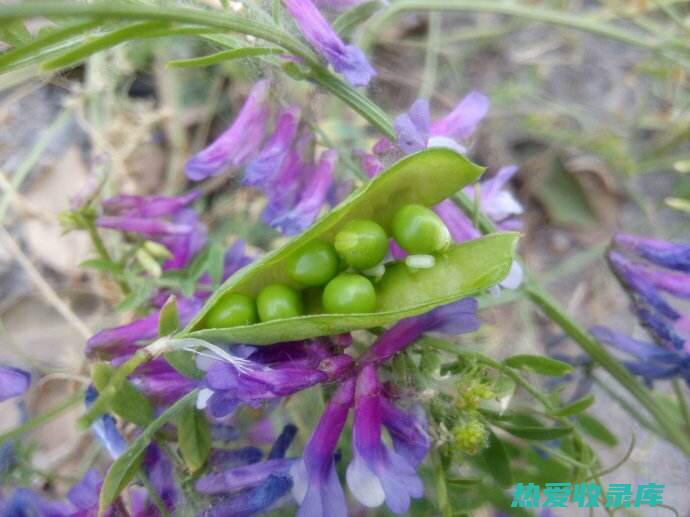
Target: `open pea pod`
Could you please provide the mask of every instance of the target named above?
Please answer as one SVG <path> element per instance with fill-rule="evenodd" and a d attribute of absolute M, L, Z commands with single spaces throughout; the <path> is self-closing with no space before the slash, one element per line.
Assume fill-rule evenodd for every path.
<path fill-rule="evenodd" d="M 423 313 L 496 284 L 505 277 L 511 267 L 518 233 L 500 233 L 453 246 L 438 257 L 433 268 L 412 272 L 401 263 L 389 267 L 377 286 L 377 308 L 375 312 L 358 314 L 315 314 L 228 328 L 203 328 L 204 316 L 223 295 L 231 291 L 254 297 L 268 284 L 277 283 L 298 287 L 286 274 L 287 261 L 306 244 L 316 239 L 332 242 L 337 232 L 352 219 L 373 219 L 390 232 L 390 224 L 395 213 L 401 206 L 412 203 L 432 206 L 451 196 L 466 185 L 476 180 L 484 170 L 451 149 L 434 148 L 405 157 L 355 192 L 307 230 L 278 249 L 265 255 L 232 276 L 210 298 L 195 319 L 188 325 L 183 334 L 207 340 L 261 344 L 304 339 L 387 325 L 403 318 Z"/>

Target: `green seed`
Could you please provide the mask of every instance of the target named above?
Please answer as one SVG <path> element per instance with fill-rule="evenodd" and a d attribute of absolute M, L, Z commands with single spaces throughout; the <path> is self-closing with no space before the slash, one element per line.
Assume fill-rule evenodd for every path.
<path fill-rule="evenodd" d="M 429 208 L 416 204 L 410 204 L 404 206 L 397 211 L 393 218 L 392 225 L 393 236 L 398 244 L 410 254 L 433 254 L 444 250 L 450 245 L 451 236 L 444 222 Z"/>
<path fill-rule="evenodd" d="M 338 257 L 333 246 L 330 244 L 320 240 L 316 240 L 307 244 L 289 259 L 287 265 L 287 272 L 291 279 L 298 283 L 308 287 L 314 287 L 324 285 L 336 275 L 338 271 L 339 263 Z"/>
<path fill-rule="evenodd" d="M 221 297 L 208 313 L 204 319 L 206 328 L 223 328 L 256 323 L 258 320 L 256 308 L 254 301 L 249 297 L 245 295 L 234 293 L 228 293 Z"/>
<path fill-rule="evenodd" d="M 335 237 L 335 249 L 348 265 L 358 269 L 368 269 L 374 267 L 382 261 L 388 252 L 388 238 L 383 228 L 372 220 L 356 219 L 347 224 Z"/>
<path fill-rule="evenodd" d="M 298 291 L 282 284 L 271 284 L 262 289 L 257 298 L 257 305 L 259 317 L 262 322 L 299 316 L 304 313 L 303 303 L 301 295 Z"/>
<path fill-rule="evenodd" d="M 324 310 L 328 313 L 341 313 L 345 314 L 356 313 L 366 313 L 373 312 L 376 307 L 376 293 L 373 284 L 364 276 L 353 273 L 341 273 L 328 283 L 324 290 L 322 299 Z"/>

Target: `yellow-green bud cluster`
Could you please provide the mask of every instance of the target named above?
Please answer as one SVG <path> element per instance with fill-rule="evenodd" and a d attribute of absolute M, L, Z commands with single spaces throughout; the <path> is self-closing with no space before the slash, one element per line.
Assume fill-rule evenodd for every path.
<path fill-rule="evenodd" d="M 473 379 L 459 385 L 457 404 L 458 408 L 466 410 L 476 410 L 481 402 L 481 401 L 491 399 L 495 397 L 495 393 L 492 388 L 485 383 L 477 379 Z"/>
<path fill-rule="evenodd" d="M 454 444 L 457 449 L 468 454 L 473 455 L 477 453 L 487 446 L 488 442 L 488 433 L 484 424 L 476 418 L 472 418 L 456 425 L 452 431 L 454 440 Z"/>

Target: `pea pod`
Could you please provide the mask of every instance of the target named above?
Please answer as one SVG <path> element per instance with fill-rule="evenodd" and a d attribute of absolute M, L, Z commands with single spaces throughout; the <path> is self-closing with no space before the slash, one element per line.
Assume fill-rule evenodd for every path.
<path fill-rule="evenodd" d="M 263 256 L 228 279 L 207 302 L 195 319 L 185 329 L 184 334 L 207 340 L 261 344 L 303 339 L 387 325 L 405 317 L 416 315 L 489 287 L 502 280 L 510 269 L 518 236 L 514 233 L 501 233 L 453 246 L 438 257 L 434 268 L 412 272 L 401 264 L 390 266 L 377 287 L 377 308 L 375 312 L 358 314 L 324 314 L 308 315 L 228 328 L 202 328 L 202 322 L 206 314 L 223 295 L 230 291 L 254 297 L 266 284 L 277 283 L 298 287 L 288 276 L 287 265 L 291 257 L 314 239 L 332 242 L 337 232 L 352 219 L 372 219 L 389 231 L 393 217 L 401 206 L 412 203 L 430 207 L 451 196 L 466 185 L 477 179 L 484 170 L 450 149 L 437 148 L 427 150 L 405 157 L 358 190 L 307 230 L 278 249 Z"/>

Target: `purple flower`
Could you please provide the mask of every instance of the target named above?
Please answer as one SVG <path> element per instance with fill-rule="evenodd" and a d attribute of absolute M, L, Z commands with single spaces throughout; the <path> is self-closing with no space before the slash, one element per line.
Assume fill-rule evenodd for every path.
<path fill-rule="evenodd" d="M 690 299 L 690 274 L 685 269 L 690 246 L 683 244 L 675 244 L 632 235 L 619 234 L 614 238 L 613 247 L 608 254 L 609 265 L 630 297 L 633 310 L 642 326 L 646 328 L 655 343 L 634 339 L 603 327 L 596 327 L 591 330 L 593 335 L 603 342 L 626 354 L 631 358 L 624 363 L 631 372 L 644 378 L 650 385 L 653 380 L 680 377 L 690 385 L 690 317 L 682 312 L 673 302 L 673 298 Z"/>
<path fill-rule="evenodd" d="M 424 460 L 431 446 L 431 439 L 428 433 L 428 426 L 426 416 L 422 408 L 418 406 L 414 407 L 412 411 L 408 413 L 401 410 L 387 398 L 383 397 L 380 400 L 380 407 L 382 414 L 382 422 L 389 432 L 395 451 L 415 468 Z"/>
<path fill-rule="evenodd" d="M 135 345 L 142 342 L 149 341 L 157 337 L 158 333 L 158 322 L 160 313 L 156 312 L 145 317 L 124 325 L 100 331 L 90 338 L 87 342 L 86 353 L 87 357 L 95 357 L 108 358 L 123 355 L 132 351 Z M 178 302 L 178 310 L 181 323 L 185 326 L 201 308 L 202 302 L 195 298 L 180 298 Z"/>
<path fill-rule="evenodd" d="M 130 378 L 134 385 L 142 391 L 149 399 L 158 404 L 167 405 L 171 404 L 186 394 L 197 386 L 198 382 L 183 375 L 173 368 L 165 361 L 160 358 L 150 362 L 143 368 L 137 370 L 136 375 Z"/>
<path fill-rule="evenodd" d="M 207 228 L 200 220 L 197 212 L 187 207 L 200 196 L 196 191 L 179 196 L 146 196 L 120 195 L 104 200 L 102 204 L 106 214 L 96 219 L 96 226 L 139 234 L 145 238 L 154 240 L 165 246 L 173 256 L 162 265 L 164 269 L 178 269 L 187 266 L 207 242 Z"/>
<path fill-rule="evenodd" d="M 384 166 L 380 159 L 375 154 L 367 153 L 358 149 L 355 153 L 360 159 L 361 166 L 364 171 L 368 177 L 372 178 L 374 177 L 384 170 Z"/>
<path fill-rule="evenodd" d="M 163 264 L 163 270 L 182 269 L 189 265 L 206 244 L 208 235 L 207 227 L 200 220 L 198 213 L 191 209 L 180 212 L 173 219 L 173 223 L 184 225 L 191 229 L 182 235 L 162 235 L 157 241 L 164 245 L 173 256 Z"/>
<path fill-rule="evenodd" d="M 318 10 L 311 0 L 283 0 L 284 3 L 300 30 L 313 47 L 332 65 L 336 72 L 342 73 L 348 82 L 354 86 L 366 86 L 376 73 L 361 50 L 353 45 L 345 45 Z"/>
<path fill-rule="evenodd" d="M 373 363 L 377 364 L 386 361 L 415 341 L 424 333 L 434 331 L 449 334 L 458 334 L 472 332 L 479 328 L 480 323 L 476 315 L 478 302 L 473 298 L 467 298 L 439 307 L 425 314 L 401 320 L 383 333 L 370 348 L 360 361 L 361 364 Z"/>
<path fill-rule="evenodd" d="M 625 366 L 633 373 L 640 376 L 649 384 L 656 380 L 668 379 L 679 376 L 690 383 L 690 354 L 683 350 L 666 350 L 654 344 L 634 339 L 623 334 L 615 332 L 605 327 L 598 326 L 590 329 L 591 334 L 603 343 L 631 356 L 631 360 L 624 361 Z"/>
<path fill-rule="evenodd" d="M 336 471 L 334 457 L 336 447 L 354 400 L 354 380 L 350 378 L 342 382 L 333 395 L 309 441 L 305 447 L 302 460 L 296 463 L 291 470 L 293 481 L 293 495 L 300 505 L 297 517 L 347 517 L 347 506 L 343 490 Z"/>
<path fill-rule="evenodd" d="M 210 145 L 192 157 L 186 164 L 186 173 L 188 178 L 196 182 L 221 173 L 229 166 L 239 167 L 246 163 L 260 147 L 263 140 L 270 113 L 268 103 L 269 82 L 263 79 L 254 85 L 238 115 L 231 125 Z"/>
<path fill-rule="evenodd" d="M 96 469 L 92 468 L 87 471 L 82 479 L 71 488 L 67 494 L 67 499 L 79 510 L 74 514 L 79 515 L 97 515 L 99 495 L 103 480 L 102 476 Z"/>
<path fill-rule="evenodd" d="M 413 103 L 408 112 L 400 115 L 395 118 L 394 124 L 397 136 L 397 143 L 402 151 L 409 154 L 426 148 L 430 134 L 430 108 L 428 99 L 419 99 Z"/>
<path fill-rule="evenodd" d="M 299 194 L 304 182 L 303 178 L 308 176 L 312 168 L 307 162 L 308 151 L 312 144 L 312 134 L 304 133 L 290 150 L 278 171 L 263 188 L 264 192 L 268 198 L 268 203 L 262 214 L 262 220 L 268 224 L 287 213 L 299 200 Z"/>
<path fill-rule="evenodd" d="M 128 216 L 99 216 L 96 221 L 96 225 L 100 227 L 118 230 L 126 232 L 137 233 L 148 238 L 158 238 L 162 236 L 177 236 L 189 234 L 193 229 L 192 225 L 184 224 L 177 224 L 172 222 L 159 220 Z"/>
<path fill-rule="evenodd" d="M 300 108 L 292 106 L 287 108 L 279 115 L 275 130 L 259 153 L 257 157 L 252 160 L 246 168 L 243 179 L 243 184 L 260 186 L 270 180 L 280 169 L 284 160 L 288 155 L 297 131 L 300 117 Z"/>
<path fill-rule="evenodd" d="M 259 358 L 253 359 L 251 355 L 236 366 L 222 360 L 214 361 L 209 367 L 204 380 L 207 389 L 212 392 L 208 401 L 208 408 L 213 417 L 220 418 L 230 414 L 240 403 L 255 404 L 263 400 L 267 400 L 292 394 L 319 383 L 336 380 L 348 372 L 352 365 L 352 357 L 342 354 L 323 357 L 310 356 L 302 357 L 291 357 L 283 361 L 266 363 L 258 362 Z"/>
<path fill-rule="evenodd" d="M 412 153 L 428 147 L 449 147 L 461 153 L 466 152 L 465 148 L 457 143 L 457 139 L 464 139 L 470 136 L 488 111 L 489 101 L 487 97 L 480 92 L 472 91 L 460 101 L 453 111 L 441 119 L 431 122 L 429 102 L 425 99 L 419 99 L 414 102 L 409 111 L 396 117 L 394 124 L 396 129 L 398 146 L 404 153 Z"/>
<path fill-rule="evenodd" d="M 367 365 L 361 371 L 357 379 L 354 423 L 353 428 L 353 458 L 347 470 L 347 481 L 351 491 L 358 501 L 368 507 L 377 507 L 385 502 L 389 509 L 395 513 L 405 513 L 409 508 L 411 498 L 420 498 L 423 494 L 423 484 L 416 472 L 416 465 L 411 464 L 404 456 L 384 445 L 381 439 L 383 420 L 381 385 L 377 377 L 375 365 Z"/>
<path fill-rule="evenodd" d="M 199 479 L 196 484 L 196 488 L 200 493 L 222 495 L 204 515 L 252 515 L 272 509 L 289 491 L 293 484 L 289 474 L 290 467 L 296 460 L 283 458 L 296 433 L 296 427 L 288 424 L 276 440 L 265 462 L 259 462 L 262 453 L 256 449 L 258 456 L 254 454 L 235 455 L 233 468 L 208 474 Z"/>
<path fill-rule="evenodd" d="M 148 478 L 152 487 L 169 512 L 173 513 L 175 509 L 180 503 L 183 495 L 178 491 L 172 463 L 157 445 L 151 444 L 146 448 L 142 464 L 144 471 Z M 159 515 L 157 508 L 153 502 L 149 501 L 141 515 Z"/>
<path fill-rule="evenodd" d="M 102 201 L 102 205 L 106 213 L 110 215 L 125 215 L 146 218 L 151 218 L 175 215 L 197 199 L 201 193 L 195 191 L 191 191 L 186 194 L 178 196 L 154 196 L 126 195 L 122 194 L 111 197 Z"/>
<path fill-rule="evenodd" d="M 74 509 L 70 503 L 62 501 L 52 501 L 44 498 L 40 495 L 32 490 L 27 488 L 18 488 L 5 500 L 0 500 L 0 514 L 9 517 L 39 516 L 44 517 L 67 517 L 73 514 Z"/>
<path fill-rule="evenodd" d="M 96 438 L 107 451 L 112 459 L 116 459 L 126 451 L 128 444 L 117 428 L 117 424 L 114 418 L 110 414 L 106 413 L 97 418 L 91 426 L 91 430 Z M 94 386 L 89 386 L 85 393 L 85 404 L 87 408 L 98 398 L 98 393 Z"/>
<path fill-rule="evenodd" d="M 29 372 L 17 368 L 0 366 L 0 402 L 20 395 L 27 391 L 31 382 L 31 376 Z"/>
<path fill-rule="evenodd" d="M 470 91 L 458 104 L 451 113 L 435 121 L 431 124 L 430 133 L 431 137 L 447 137 L 457 139 L 463 139 L 468 137 L 475 131 L 477 126 L 487 113 L 490 105 L 489 99 L 483 94 L 477 91 Z"/>
<path fill-rule="evenodd" d="M 617 234 L 614 239 L 614 243 L 623 248 L 633 251 L 643 258 L 660 267 L 677 270 L 683 272 L 690 273 L 690 244 L 673 243 L 629 234 Z"/>
<path fill-rule="evenodd" d="M 272 220 L 271 225 L 286 235 L 295 235 L 301 232 L 311 225 L 317 218 L 325 202 L 333 180 L 333 171 L 337 157 L 337 152 L 331 149 L 323 152 L 316 166 L 312 177 L 305 187 L 296 205 L 286 213 Z"/>

